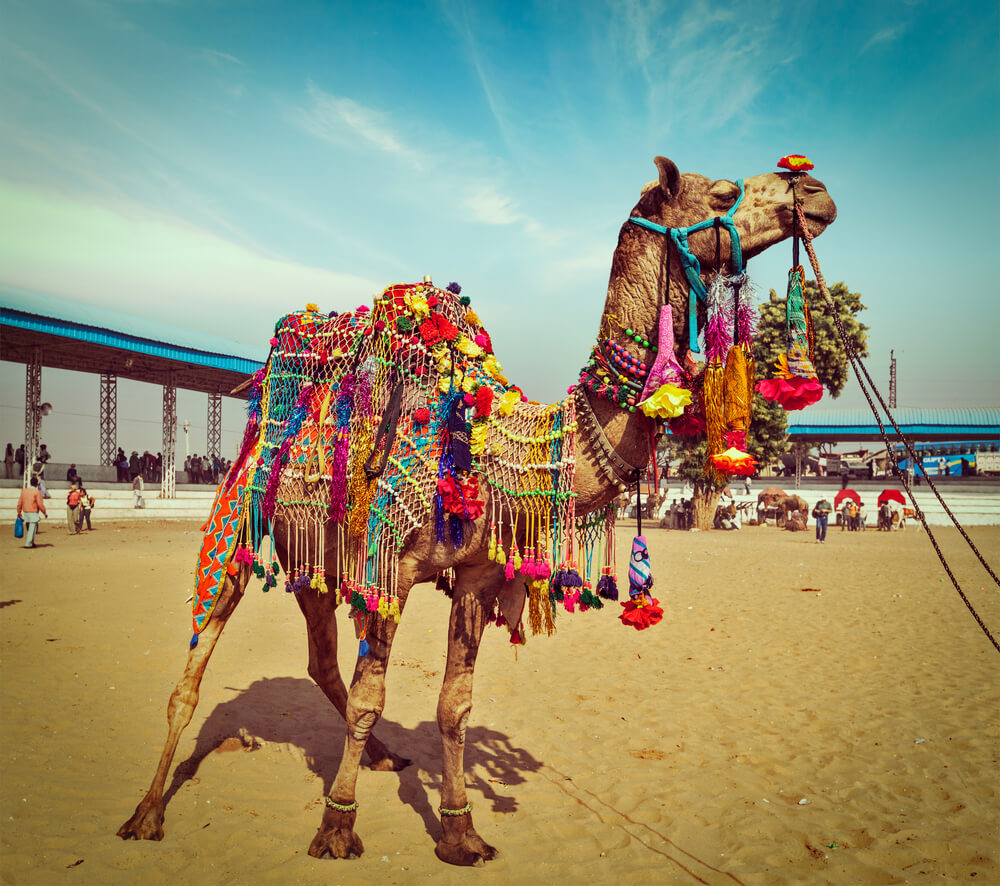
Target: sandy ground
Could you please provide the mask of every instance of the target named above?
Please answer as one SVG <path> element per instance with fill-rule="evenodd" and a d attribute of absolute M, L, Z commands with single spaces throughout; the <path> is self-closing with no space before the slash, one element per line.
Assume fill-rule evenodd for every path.
<path fill-rule="evenodd" d="M 164 842 L 122 842 L 114 834 L 145 792 L 165 734 L 165 702 L 183 666 L 190 632 L 187 596 L 199 536 L 193 524 L 101 525 L 91 536 L 71 537 L 53 520 L 33 552 L 6 538 L 0 604 L 2 703 L 0 730 L 0 882 L 7 884 L 355 884 L 455 883 L 780 884 L 999 883 L 998 782 L 1000 659 L 953 591 L 922 532 L 847 534 L 834 530 L 823 547 L 808 535 L 751 527 L 737 533 L 649 532 L 656 588 L 666 614 L 661 625 L 640 634 L 621 625 L 611 610 L 560 616 L 555 637 L 535 637 L 515 653 L 502 630 L 489 629 L 480 657 L 465 761 L 477 829 L 502 855 L 483 869 L 451 869 L 435 859 L 440 745 L 434 714 L 443 668 L 449 600 L 427 584 L 413 591 L 395 644 L 386 711 L 376 733 L 415 763 L 400 774 L 361 771 L 358 828 L 367 852 L 357 861 L 316 861 L 305 854 L 342 751 L 344 725 L 307 675 L 303 626 L 295 603 L 282 592 L 261 593 L 256 579 L 212 658 L 194 720 L 180 742 L 180 770 L 169 789 Z M 995 633 L 1000 633 L 1000 596 L 955 531 L 938 534 L 976 608 Z M 972 536 L 1000 568 L 1000 528 L 980 528 Z M 344 616 L 341 662 L 349 674 L 357 646 Z M 625 525 L 618 536 L 622 553 L 632 534 Z"/>

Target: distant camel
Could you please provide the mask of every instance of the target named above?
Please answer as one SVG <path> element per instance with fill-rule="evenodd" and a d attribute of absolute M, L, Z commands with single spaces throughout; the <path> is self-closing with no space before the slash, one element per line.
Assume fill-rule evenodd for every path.
<path fill-rule="evenodd" d="M 469 866 L 497 855 L 475 831 L 464 778 L 463 756 L 476 658 L 486 624 L 501 615 L 515 632 L 528 591 L 534 619 L 549 605 L 548 562 L 556 529 L 567 544 L 568 559 L 551 564 L 573 571 L 574 519 L 602 510 L 631 483 L 634 470 L 647 464 L 660 424 L 629 402 L 618 405 L 580 384 L 552 408 L 526 402 L 505 383 L 484 330 L 456 293 L 419 285 L 389 289 L 373 308 L 335 317 L 313 313 L 286 318 L 275 338 L 258 437 L 252 420 L 243 451 L 218 496 L 246 481 L 246 500 L 254 514 L 272 515 L 276 554 L 293 585 L 309 631 L 309 673 L 347 721 L 346 745 L 310 855 L 344 858 L 360 856 L 364 847 L 355 832 L 357 775 L 364 750 L 375 769 L 396 770 L 410 762 L 390 751 L 371 733 L 385 706 L 385 674 L 397 621 L 412 586 L 453 569 L 447 663 L 436 714 L 443 741 L 442 831 L 435 853 L 446 862 Z M 620 230 L 599 335 L 639 376 L 653 360 L 654 331 L 664 302 L 671 306 L 679 358 L 685 357 L 692 318 L 704 323 L 704 307 L 689 314 L 690 278 L 664 232 L 627 221 Z M 680 173 L 673 161 L 657 156 L 658 180 L 645 186 L 630 215 L 673 230 L 731 212 L 745 260 L 793 235 L 793 195 L 788 173 L 763 174 L 738 182 Z M 252 573 L 265 569 L 248 561 L 262 529 L 252 522 L 240 524 L 241 554 L 230 560 L 210 609 L 168 707 L 169 734 L 148 793 L 118 833 L 122 838 L 163 839 L 164 786 L 182 731 L 191 720 L 208 660 Z M 335 611 L 340 588 L 365 636 L 350 690 L 346 690 L 338 669 Z M 816 236 L 836 218 L 836 208 L 821 182 L 802 174 L 794 189 Z M 284 374 L 315 378 L 324 367 L 343 364 L 339 386 L 300 384 L 279 397 L 279 362 L 296 348 L 299 370 Z M 692 234 L 688 245 L 705 276 L 724 270 L 729 248 L 719 254 L 719 233 L 709 228 Z M 462 472 L 457 464 L 467 424 L 445 425 L 469 411 L 475 468 Z M 349 425 L 335 433 L 340 403 L 355 409 Z M 544 494 L 553 503 L 544 520 L 528 504 Z M 255 464 L 261 477 L 270 469 L 271 486 L 254 485 Z M 362 398 L 348 383 L 383 391 Z M 271 426 L 285 429 L 286 437 L 268 436 Z M 323 342 L 348 341 L 350 346 L 332 349 Z M 378 573 L 369 586 L 353 579 Z"/>

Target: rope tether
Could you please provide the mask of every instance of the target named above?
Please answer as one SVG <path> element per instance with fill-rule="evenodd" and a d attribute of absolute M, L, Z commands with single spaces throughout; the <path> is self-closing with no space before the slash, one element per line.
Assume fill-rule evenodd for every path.
<path fill-rule="evenodd" d="M 825 283 L 812 243 L 801 205 L 796 201 L 795 212 L 809 259 L 816 276 L 818 285 L 828 307 L 846 351 L 849 362 L 877 422 L 888 454 L 890 450 L 890 442 L 877 408 L 872 400 L 871 392 L 875 395 L 910 457 L 916 463 L 916 454 L 909 440 L 901 431 L 880 393 L 857 354 L 845 331 L 834 301 Z M 899 473 L 901 481 L 914 507 L 915 514 L 920 520 L 945 571 L 963 602 L 995 649 L 1000 653 L 1000 645 L 983 621 L 962 589 L 950 568 L 914 497 L 905 473 Z M 926 477 L 929 486 L 947 514 L 991 577 L 1000 587 L 1000 580 L 986 561 L 974 543 L 944 501 L 930 477 Z M 870 393 L 861 375 L 863 375 L 871 389 Z"/>

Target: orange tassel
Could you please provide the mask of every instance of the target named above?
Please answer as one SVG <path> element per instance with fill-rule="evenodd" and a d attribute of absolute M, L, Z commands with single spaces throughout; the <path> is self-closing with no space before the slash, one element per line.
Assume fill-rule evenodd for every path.
<path fill-rule="evenodd" d="M 706 436 L 708 461 L 706 465 L 706 472 L 710 478 L 717 480 L 722 479 L 710 461 L 712 456 L 722 452 L 724 448 L 723 437 L 725 430 L 724 381 L 725 368 L 717 361 L 713 361 L 704 370 L 703 401 L 706 424 Z"/>

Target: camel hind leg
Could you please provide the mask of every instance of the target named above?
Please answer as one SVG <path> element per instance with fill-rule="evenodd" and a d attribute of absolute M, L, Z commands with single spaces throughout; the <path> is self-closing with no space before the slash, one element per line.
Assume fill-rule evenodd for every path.
<path fill-rule="evenodd" d="M 309 652 L 308 673 L 332 703 L 342 718 L 346 721 L 348 694 L 341 675 L 337 658 L 338 638 L 335 614 L 336 594 L 331 592 L 322 595 L 310 589 L 296 595 L 297 602 L 305 618 L 308 630 Z M 411 764 L 411 760 L 393 753 L 373 734 L 369 734 L 365 743 L 365 751 L 369 759 L 371 769 L 381 771 L 399 771 Z M 328 573 L 325 578 L 329 587 L 337 580 L 335 576 Z"/>
<path fill-rule="evenodd" d="M 164 805 L 163 790 L 182 732 L 190 722 L 199 698 L 200 684 L 210 657 L 228 619 L 242 598 L 249 576 L 249 570 L 245 565 L 236 575 L 227 577 L 208 623 L 199 635 L 198 644 L 190 650 L 183 675 L 173 691 L 168 704 L 168 735 L 149 790 L 130 819 L 121 826 L 116 834 L 123 839 L 163 840 Z"/>

